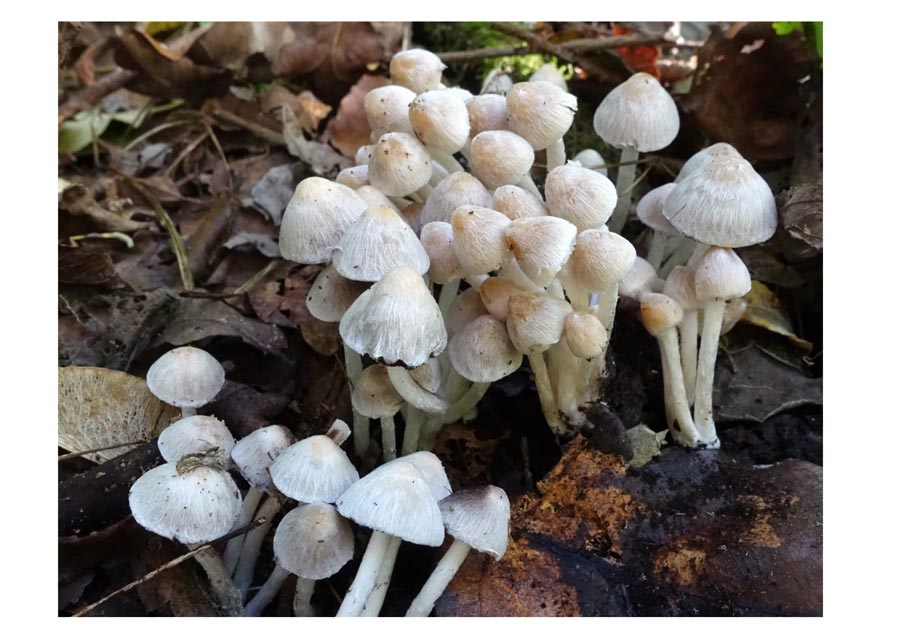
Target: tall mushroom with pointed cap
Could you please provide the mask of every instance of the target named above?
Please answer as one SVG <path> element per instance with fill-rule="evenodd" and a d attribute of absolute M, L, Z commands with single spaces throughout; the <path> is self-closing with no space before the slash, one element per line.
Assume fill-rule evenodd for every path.
<path fill-rule="evenodd" d="M 415 93 L 404 87 L 397 85 L 390 85 L 375 88 L 368 92 L 364 98 L 363 105 L 370 128 L 375 140 L 386 133 L 395 132 L 412 133 L 413 129 L 409 114 L 409 104 L 417 97 Z"/>
<path fill-rule="evenodd" d="M 575 225 L 563 219 L 552 216 L 545 216 L 521 218 L 511 221 L 506 232 L 506 237 L 511 253 L 515 258 L 515 265 L 508 261 L 504 266 L 504 275 L 517 279 L 516 265 L 529 281 L 541 287 L 549 286 L 572 255 L 578 230 Z M 513 279 L 516 284 L 526 288 L 527 282 Z"/>
<path fill-rule="evenodd" d="M 183 417 L 196 415 L 196 409 L 212 401 L 224 386 L 225 378 L 224 370 L 218 360 L 202 349 L 188 346 L 173 349 L 162 356 L 151 366 L 147 373 L 147 385 L 151 392 L 157 397 L 168 404 L 181 408 Z"/>
<path fill-rule="evenodd" d="M 595 131 L 605 142 L 621 150 L 616 186 L 619 200 L 609 222 L 610 230 L 619 233 L 624 226 L 631 200 L 631 187 L 634 180 L 635 166 L 640 152 L 656 151 L 667 146 L 675 139 L 681 124 L 674 100 L 653 76 L 646 73 L 637 73 L 609 93 L 595 111 L 593 123 Z"/>
<path fill-rule="evenodd" d="M 453 154 L 461 150 L 468 143 L 470 128 L 469 116 L 464 100 L 453 92 L 445 90 L 429 90 L 418 95 L 409 105 L 409 118 L 416 136 L 429 150 L 435 160 L 449 173 L 458 172 L 463 170 L 459 163 L 453 158 Z"/>

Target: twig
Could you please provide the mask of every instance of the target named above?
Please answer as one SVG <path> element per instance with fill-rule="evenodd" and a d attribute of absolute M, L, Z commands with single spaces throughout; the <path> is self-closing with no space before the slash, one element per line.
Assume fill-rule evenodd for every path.
<path fill-rule="evenodd" d="M 226 121 L 246 129 L 258 137 L 271 143 L 283 146 L 287 146 L 283 135 L 268 128 L 234 114 L 226 110 L 219 108 L 217 104 L 213 110 L 213 115 Z"/>
<path fill-rule="evenodd" d="M 92 453 L 124 447 L 143 444 L 147 443 L 148 440 L 140 440 L 90 449 L 77 452 L 73 452 L 58 456 L 58 462 Z"/>
<path fill-rule="evenodd" d="M 103 77 L 91 85 L 77 92 L 58 108 L 58 126 L 81 111 L 90 107 L 102 98 L 120 88 L 137 75 L 135 71 L 120 69 Z"/>
<path fill-rule="evenodd" d="M 277 258 L 271 260 L 268 264 L 250 278 L 234 291 L 232 295 L 236 296 L 241 295 L 250 291 L 257 285 L 279 264 L 281 260 Z"/>
<path fill-rule="evenodd" d="M 228 176 L 229 188 L 233 190 L 234 184 L 230 166 L 222 146 L 215 133 L 213 128 L 204 116 L 202 123 L 215 147 L 225 167 Z"/>
<path fill-rule="evenodd" d="M 202 134 L 184 148 L 181 152 L 163 172 L 164 176 L 170 177 L 175 168 L 209 136 L 209 131 L 207 128 Z"/>
<path fill-rule="evenodd" d="M 142 141 L 160 132 L 173 127 L 185 124 L 190 124 L 194 121 L 186 119 L 182 119 L 163 123 L 151 129 L 140 135 L 123 147 L 123 151 L 128 151 Z"/>
<path fill-rule="evenodd" d="M 504 33 L 524 40 L 531 48 L 554 55 L 561 60 L 581 67 L 587 74 L 602 77 L 609 74 L 588 60 L 556 44 L 550 42 L 544 38 L 510 23 L 498 22 L 491 25 L 495 29 Z"/>

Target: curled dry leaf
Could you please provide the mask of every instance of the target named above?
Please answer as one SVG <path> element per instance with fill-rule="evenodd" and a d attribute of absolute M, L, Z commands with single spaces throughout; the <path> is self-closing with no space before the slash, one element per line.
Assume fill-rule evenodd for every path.
<path fill-rule="evenodd" d="M 353 158 L 359 147 L 371 143 L 371 133 L 364 107 L 364 99 L 368 92 L 376 88 L 391 84 L 387 77 L 367 74 L 362 76 L 359 80 L 342 99 L 336 115 L 327 125 L 323 139 L 331 144 L 347 157 Z"/>
<path fill-rule="evenodd" d="M 795 333 L 791 320 L 777 296 L 768 287 L 757 281 L 753 281 L 749 292 L 745 297 L 747 306 L 740 320 L 749 323 L 785 337 L 795 346 L 806 354 L 810 353 L 813 347 L 812 343 L 799 337 Z"/>
<path fill-rule="evenodd" d="M 66 186 L 58 196 L 60 208 L 75 216 L 86 216 L 100 229 L 106 231 L 129 232 L 152 226 L 149 222 L 137 222 L 103 208 L 95 199 L 90 190 L 81 185 L 71 184 Z"/>
<path fill-rule="evenodd" d="M 779 233 L 783 244 L 793 259 L 808 259 L 820 253 L 823 247 L 823 186 L 821 181 L 813 184 L 806 183 L 793 186 L 779 194 L 776 200 L 782 227 Z"/>

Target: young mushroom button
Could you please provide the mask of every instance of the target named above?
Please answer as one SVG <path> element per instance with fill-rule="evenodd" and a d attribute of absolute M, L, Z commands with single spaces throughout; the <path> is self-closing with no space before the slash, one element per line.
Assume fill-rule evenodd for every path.
<path fill-rule="evenodd" d="M 156 360 L 147 372 L 147 384 L 151 392 L 157 397 L 168 404 L 182 408 L 182 414 L 186 417 L 197 414 L 195 409 L 213 401 L 224 385 L 225 379 L 224 370 L 219 362 L 207 352 L 197 348 L 187 346 L 173 349 Z"/>

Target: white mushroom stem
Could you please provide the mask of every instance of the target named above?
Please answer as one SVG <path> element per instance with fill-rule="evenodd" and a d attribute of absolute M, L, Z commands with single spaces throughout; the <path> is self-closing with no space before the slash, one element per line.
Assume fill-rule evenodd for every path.
<path fill-rule="evenodd" d="M 270 495 L 264 500 L 257 513 L 257 519 L 265 517 L 265 522 L 247 533 L 235 573 L 234 583 L 240 591 L 246 595 L 252 582 L 259 553 L 268 532 L 271 527 L 274 516 L 280 511 L 282 504 L 278 498 Z"/>
<path fill-rule="evenodd" d="M 448 406 L 445 400 L 421 387 L 414 379 L 406 368 L 398 366 L 388 366 L 387 368 L 390 380 L 397 391 L 408 403 L 428 413 L 435 414 L 443 413 Z"/>
<path fill-rule="evenodd" d="M 444 424 L 451 423 L 463 418 L 466 415 L 476 406 L 490 387 L 490 383 L 473 383 L 463 395 L 449 407 L 447 411 L 439 420 Z"/>
<path fill-rule="evenodd" d="M 661 232 L 651 229 L 652 236 L 650 245 L 647 256 L 647 261 L 653 266 L 654 270 L 659 271 L 663 260 L 665 250 L 669 237 Z"/>
<path fill-rule="evenodd" d="M 395 425 L 393 415 L 380 418 L 382 437 L 382 445 L 383 455 L 385 462 L 390 461 L 396 458 L 396 442 Z"/>
<path fill-rule="evenodd" d="M 417 451 L 418 449 L 419 438 L 422 424 L 425 420 L 425 413 L 415 407 L 409 406 L 404 431 L 401 453 L 404 456 Z"/>
<path fill-rule="evenodd" d="M 369 595 L 374 587 L 383 560 L 389 547 L 392 536 L 380 531 L 373 532 L 362 559 L 357 573 L 343 600 L 336 617 L 354 617 L 359 616 Z"/>
<path fill-rule="evenodd" d="M 195 559 L 205 571 L 209 580 L 210 588 L 218 605 L 227 616 L 241 616 L 243 611 L 241 591 L 235 585 L 225 567 L 224 563 L 218 553 L 213 548 L 207 548 L 194 555 Z M 193 549 L 201 544 L 187 544 L 188 548 Z"/>
<path fill-rule="evenodd" d="M 562 423 L 559 417 L 552 387 L 543 354 L 544 353 L 538 352 L 527 355 L 535 377 L 535 381 L 544 417 L 554 433 L 560 432 L 562 428 Z"/>
<path fill-rule="evenodd" d="M 618 296 L 618 282 L 609 287 L 598 292 L 598 297 L 597 301 L 598 309 L 598 318 L 603 323 L 608 335 L 612 334 L 613 327 L 615 319 Z"/>
<path fill-rule="evenodd" d="M 690 413 L 684 382 L 676 333 L 676 329 L 672 327 L 656 336 L 659 345 L 663 370 L 664 392 L 668 426 L 674 437 L 680 444 L 690 447 L 696 447 L 699 440 L 699 434 Z"/>
<path fill-rule="evenodd" d="M 455 299 L 456 299 L 460 283 L 460 279 L 454 279 L 442 285 L 441 292 L 439 298 L 439 307 L 444 318 L 446 319 L 449 310 Z"/>
<path fill-rule="evenodd" d="M 551 363 L 555 364 L 556 372 L 556 394 L 559 411 L 565 415 L 571 423 L 579 422 L 579 409 L 581 374 L 580 360 L 573 355 L 562 339 L 550 349 Z"/>
<path fill-rule="evenodd" d="M 697 366 L 698 348 L 698 310 L 685 311 L 679 330 L 680 337 L 681 359 L 685 389 L 689 403 L 693 405 Z"/>
<path fill-rule="evenodd" d="M 276 563 L 272 572 L 259 590 L 245 607 L 243 616 L 248 617 L 256 617 L 260 616 L 267 606 L 273 601 L 280 591 L 284 582 L 290 573 L 285 569 Z"/>
<path fill-rule="evenodd" d="M 293 613 L 295 617 L 314 617 L 315 614 L 311 604 L 311 599 L 315 588 L 316 580 L 302 578 L 298 576 L 293 602 Z"/>
<path fill-rule="evenodd" d="M 589 291 L 577 285 L 573 278 L 568 278 L 563 281 L 564 289 L 570 303 L 575 311 L 584 312 L 588 312 L 591 295 Z"/>
<path fill-rule="evenodd" d="M 703 324 L 697 368 L 694 399 L 694 419 L 702 442 L 713 448 L 718 447 L 719 443 L 714 422 L 712 401 L 715 364 L 718 348 L 718 344 L 725 308 L 725 300 L 716 299 L 706 303 L 703 313 Z"/>
<path fill-rule="evenodd" d="M 366 600 L 364 608 L 360 615 L 363 617 L 377 617 L 382 607 L 391 579 L 399 549 L 402 540 L 398 537 L 392 537 L 378 573 L 375 584 L 372 591 Z"/>
<path fill-rule="evenodd" d="M 563 138 L 560 138 L 549 146 L 546 148 L 547 166 L 547 172 L 548 172 L 557 167 L 565 165 L 566 161 L 566 155 L 565 146 Z"/>
<path fill-rule="evenodd" d="M 248 525 L 250 523 L 263 495 L 261 491 L 256 488 L 251 486 L 243 500 L 242 507 L 242 511 L 238 519 L 233 526 L 232 531 Z M 241 535 L 228 540 L 223 558 L 226 569 L 229 575 L 233 575 L 239 559 L 244 540 L 246 535 Z"/>
<path fill-rule="evenodd" d="M 357 457 L 363 459 L 368 451 L 369 443 L 369 419 L 360 414 L 354 408 L 353 413 L 353 428 L 354 450 Z M 345 342 L 344 347 L 344 357 L 348 380 L 352 390 L 355 386 L 362 372 L 362 360 L 361 355 L 352 350 Z"/>
<path fill-rule="evenodd" d="M 448 173 L 452 173 L 464 171 L 464 169 L 456 159 L 450 154 L 434 149 L 429 148 L 429 152 L 435 164 L 441 167 Z"/>
<path fill-rule="evenodd" d="M 524 175 L 516 185 L 530 192 L 538 198 L 543 203 L 543 196 L 535 184 L 533 180 L 529 174 Z"/>
<path fill-rule="evenodd" d="M 471 547 L 460 540 L 455 540 L 438 563 L 430 576 L 406 612 L 406 617 L 427 617 L 431 612 L 437 600 L 444 591 L 457 572 L 470 551 Z"/>
<path fill-rule="evenodd" d="M 696 243 L 693 239 L 686 237 L 682 237 L 676 250 L 672 254 L 658 270 L 658 275 L 664 279 L 668 277 L 674 267 L 686 264 L 693 254 L 695 250 Z"/>
<path fill-rule="evenodd" d="M 512 253 L 509 253 L 505 259 L 501 267 L 501 274 L 511 280 L 514 285 L 528 292 L 541 293 L 545 292 L 545 289 L 534 282 L 524 273 Z"/>
<path fill-rule="evenodd" d="M 437 162 L 433 162 L 432 165 L 433 169 L 432 176 L 429 182 L 432 186 L 436 186 L 442 180 L 450 174 L 442 165 Z"/>
<path fill-rule="evenodd" d="M 616 206 L 607 224 L 610 231 L 616 233 L 621 233 L 626 221 L 632 197 L 631 189 L 636 171 L 636 162 L 640 153 L 635 147 L 627 146 L 621 150 L 617 174 L 616 187 L 618 198 Z"/>

